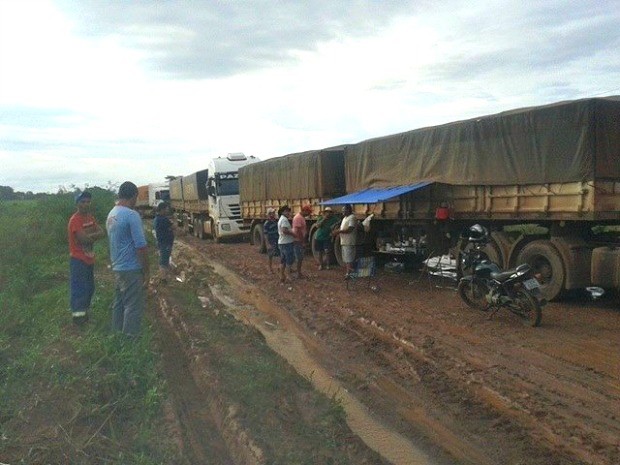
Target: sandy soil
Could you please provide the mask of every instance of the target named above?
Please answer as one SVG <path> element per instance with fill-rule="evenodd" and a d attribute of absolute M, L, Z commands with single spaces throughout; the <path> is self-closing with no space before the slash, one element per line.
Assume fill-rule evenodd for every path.
<path fill-rule="evenodd" d="M 267 269 L 267 258 L 246 243 L 218 244 L 187 236 L 180 239 L 186 246 L 179 246 L 172 257 L 180 262 L 195 260 L 222 266 L 238 279 L 248 302 L 263 302 L 256 311 L 286 312 L 312 358 L 380 423 L 384 433 L 406 439 L 422 458 L 411 458 L 410 463 L 449 464 L 591 464 L 610 465 L 620 463 L 620 312 L 617 300 L 606 298 L 593 302 L 585 298 L 550 304 L 544 309 L 542 327 L 530 328 L 503 310 L 491 318 L 465 307 L 453 289 L 454 283 L 415 272 L 396 274 L 381 271 L 375 280 L 359 279 L 347 290 L 341 269 L 319 271 L 310 255 L 304 263 L 305 279 L 294 279 L 284 284 Z M 390 455 L 381 442 L 369 445 L 386 457 Z M 374 292 L 368 284 L 377 284 L 380 290 Z M 407 464 L 407 458 L 389 460 Z"/>

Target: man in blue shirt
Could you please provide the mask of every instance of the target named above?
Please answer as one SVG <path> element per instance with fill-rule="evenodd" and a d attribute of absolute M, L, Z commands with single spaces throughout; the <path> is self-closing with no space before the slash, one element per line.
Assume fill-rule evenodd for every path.
<path fill-rule="evenodd" d="M 146 301 L 146 289 L 149 279 L 149 273 L 148 250 L 140 216 L 134 209 L 138 194 L 138 188 L 134 183 L 127 181 L 120 185 L 118 196 L 118 202 L 108 214 L 106 225 L 109 239 L 112 268 L 116 276 L 116 285 L 112 313 L 112 328 L 131 336 L 137 336 L 140 330 L 141 321 Z"/>

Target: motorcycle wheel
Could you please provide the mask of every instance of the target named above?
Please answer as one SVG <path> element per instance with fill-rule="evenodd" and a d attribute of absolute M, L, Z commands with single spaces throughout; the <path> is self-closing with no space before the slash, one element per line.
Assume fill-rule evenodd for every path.
<path fill-rule="evenodd" d="M 531 293 L 524 289 L 522 289 L 517 291 L 514 298 L 516 307 L 513 312 L 523 319 L 523 322 L 528 325 L 534 327 L 540 326 L 542 318 L 542 310 L 538 301 Z"/>
<path fill-rule="evenodd" d="M 484 282 L 474 279 L 472 280 L 460 280 L 458 286 L 457 291 L 460 297 L 469 307 L 483 311 L 487 311 L 490 305 L 486 298 L 489 291 L 488 287 Z"/>

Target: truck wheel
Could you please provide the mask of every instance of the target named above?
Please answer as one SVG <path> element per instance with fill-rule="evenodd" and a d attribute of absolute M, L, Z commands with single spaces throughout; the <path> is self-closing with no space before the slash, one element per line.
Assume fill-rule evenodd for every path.
<path fill-rule="evenodd" d="M 258 252 L 262 254 L 266 253 L 267 250 L 265 241 L 263 227 L 259 224 L 255 224 L 252 230 L 252 242 Z"/>
<path fill-rule="evenodd" d="M 487 257 L 485 258 L 496 264 L 502 268 L 503 268 L 503 263 L 499 249 L 499 248 L 495 242 L 492 240 L 482 248 L 482 253 Z M 459 253 L 457 259 L 457 278 L 459 279 L 464 276 L 472 275 L 472 270 L 464 267 L 462 256 L 462 252 L 459 248 Z M 468 243 L 463 250 L 464 251 L 471 249 L 474 246 L 470 243 Z"/>
<path fill-rule="evenodd" d="M 193 219 L 192 222 L 192 234 L 194 237 L 198 237 L 197 232 L 198 228 L 197 227 L 197 219 Z"/>
<path fill-rule="evenodd" d="M 565 272 L 562 259 L 559 253 L 549 240 L 536 240 L 526 245 L 517 256 L 517 264 L 528 263 L 541 282 L 541 292 L 543 297 L 547 300 L 552 300 L 560 298 L 564 291 Z"/>
<path fill-rule="evenodd" d="M 313 225 L 310 230 L 309 233 L 309 238 L 310 238 L 309 242 L 312 254 L 314 258 L 314 259 L 318 261 L 319 257 L 319 253 L 315 250 L 315 237 L 317 229 L 315 225 Z"/>
<path fill-rule="evenodd" d="M 211 227 L 211 229 L 212 237 L 215 243 L 219 243 L 220 242 L 220 238 L 219 238 L 215 222 L 213 219 L 210 221 Z"/>
<path fill-rule="evenodd" d="M 202 240 L 206 239 L 205 238 L 204 226 L 204 222 L 202 219 L 198 219 L 197 222 L 197 237 Z"/>

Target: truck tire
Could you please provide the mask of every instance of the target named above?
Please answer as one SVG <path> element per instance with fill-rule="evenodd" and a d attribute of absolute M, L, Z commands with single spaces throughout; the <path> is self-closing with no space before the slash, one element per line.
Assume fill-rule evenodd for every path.
<path fill-rule="evenodd" d="M 503 269 L 503 262 L 500 250 L 496 243 L 491 238 L 490 242 L 483 247 L 482 251 L 486 258 L 499 266 Z M 470 243 L 465 245 L 465 249 L 461 249 L 459 246 L 459 252 L 457 258 L 457 278 L 459 279 L 464 276 L 473 274 L 471 269 L 465 269 L 463 266 L 463 261 L 461 255 L 462 251 L 469 249 L 474 246 Z"/>
<path fill-rule="evenodd" d="M 263 254 L 267 252 L 267 249 L 264 234 L 263 228 L 261 224 L 255 224 L 252 230 L 252 242 L 258 252 L 259 253 Z"/>
<path fill-rule="evenodd" d="M 312 255 L 313 255 L 314 259 L 318 261 L 319 257 L 319 253 L 315 250 L 315 237 L 317 229 L 315 225 L 314 225 L 310 228 L 309 235 L 309 243 Z"/>
<path fill-rule="evenodd" d="M 562 258 L 557 250 L 549 240 L 536 240 L 526 245 L 519 253 L 517 257 L 517 264 L 528 263 L 541 282 L 541 292 L 543 297 L 547 300 L 555 300 L 561 297 L 564 291 L 565 272 Z"/>
<path fill-rule="evenodd" d="M 200 219 L 198 219 L 197 222 L 197 229 L 198 229 L 197 233 L 197 237 L 202 240 L 206 239 L 205 238 L 204 224 L 204 220 Z"/>
<path fill-rule="evenodd" d="M 197 231 L 198 231 L 197 223 L 197 219 L 194 218 L 192 221 L 192 234 L 194 237 L 198 237 Z"/>
<path fill-rule="evenodd" d="M 217 228 L 214 220 L 212 218 L 210 221 L 212 237 L 214 242 L 217 243 L 219 243 L 221 239 L 220 238 L 218 235 Z"/>

